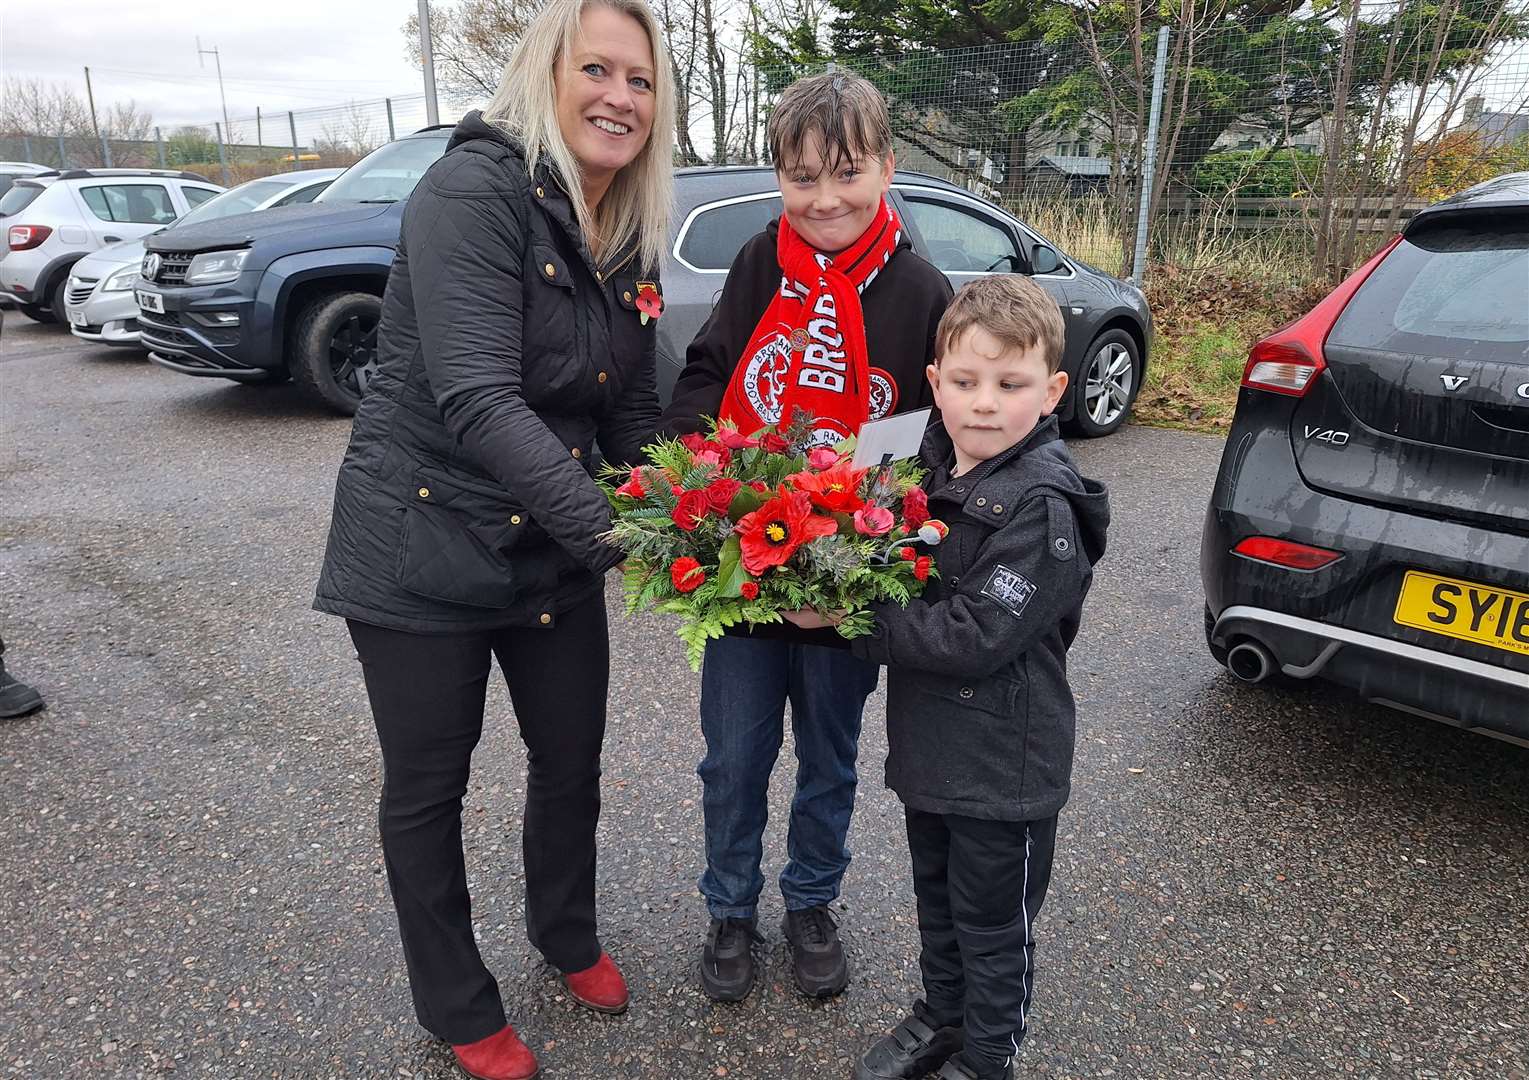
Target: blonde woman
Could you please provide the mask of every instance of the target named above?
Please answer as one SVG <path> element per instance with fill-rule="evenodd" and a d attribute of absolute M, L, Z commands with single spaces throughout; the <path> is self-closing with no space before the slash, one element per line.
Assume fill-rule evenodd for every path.
<path fill-rule="evenodd" d="M 538 1072 L 535 1058 L 508 1024 L 497 986 L 474 941 L 461 838 L 461 803 L 479 736 L 492 657 L 500 662 L 529 757 L 523 833 L 527 927 L 531 943 L 561 972 L 575 1001 L 605 1013 L 625 1010 L 627 986 L 595 933 L 595 842 L 609 654 L 602 578 L 620 556 L 598 538 L 609 526 L 607 506 L 590 475 L 595 444 L 612 460 L 634 460 L 657 426 L 653 321 L 642 316 L 660 303 L 656 270 L 669 223 L 674 106 L 670 64 L 657 24 L 643 0 L 552 0 L 526 31 L 489 106 L 462 119 L 443 158 L 428 171 L 410 198 L 378 328 L 380 371 L 364 395 L 338 479 L 331 533 L 314 606 L 346 619 L 362 667 L 383 755 L 380 833 L 417 1015 L 421 1025 L 452 1045 L 463 1071 L 482 1080 L 525 1080 Z"/>

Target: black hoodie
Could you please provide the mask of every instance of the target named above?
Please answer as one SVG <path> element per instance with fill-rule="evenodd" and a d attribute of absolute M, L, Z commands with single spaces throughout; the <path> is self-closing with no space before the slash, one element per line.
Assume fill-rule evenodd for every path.
<path fill-rule="evenodd" d="M 1046 417 L 1022 442 L 955 479 L 949 478 L 953 444 L 941 423 L 930 428 L 923 449 L 930 514 L 950 526 L 949 536 L 933 550 L 939 578 L 908 608 L 878 604 L 876 633 L 851 642 L 857 656 L 888 665 L 888 784 L 907 806 L 923 811 L 999 820 L 1038 820 L 1054 816 L 1068 799 L 1074 744 L 1074 701 L 1066 673 L 1066 652 L 1075 636 L 1094 567 L 1104 550 L 1110 509 L 1103 485 L 1079 476 L 1052 417 Z"/>

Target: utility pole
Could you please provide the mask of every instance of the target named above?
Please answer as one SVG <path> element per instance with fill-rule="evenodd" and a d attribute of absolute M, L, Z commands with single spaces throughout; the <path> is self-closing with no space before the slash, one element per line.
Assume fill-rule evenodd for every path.
<path fill-rule="evenodd" d="M 223 130 L 230 139 L 232 134 L 229 121 L 224 90 L 219 51 L 217 47 L 209 49 L 203 49 L 200 44 L 199 35 L 196 40 L 200 66 L 205 67 L 205 62 L 203 58 L 208 52 L 214 55 L 220 90 L 220 101 L 222 106 L 223 124 Z"/>
<path fill-rule="evenodd" d="M 93 92 L 88 65 L 85 66 L 84 73 L 87 89 L 87 95 L 91 116 L 93 132 L 102 149 L 104 166 L 110 168 L 112 164 L 109 146 L 101 136 L 93 96 Z"/>
<path fill-rule="evenodd" d="M 418 0 L 418 19 L 422 62 L 424 77 L 427 125 L 433 126 L 439 124 L 439 119 L 433 62 L 432 39 L 430 28 L 428 0 Z"/>

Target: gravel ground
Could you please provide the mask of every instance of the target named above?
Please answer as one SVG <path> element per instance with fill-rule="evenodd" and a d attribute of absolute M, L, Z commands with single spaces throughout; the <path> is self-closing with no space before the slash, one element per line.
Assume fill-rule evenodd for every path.
<path fill-rule="evenodd" d="M 291 387 L 248 388 L 172 375 L 132 353 L 92 347 L 7 311 L 0 351 L 0 613 L 11 668 L 46 691 L 48 710 L 0 728 L 0 1077 L 443 1078 L 455 1076 L 448 1051 L 414 1024 L 375 834 L 378 758 L 358 668 L 340 622 L 309 610 L 346 423 L 305 403 Z M 1201 515 L 1221 446 L 1215 438 L 1136 428 L 1076 449 L 1085 470 L 1110 484 L 1117 518 L 1072 663 L 1081 709 L 1075 795 L 1061 822 L 1055 883 L 1039 925 L 1037 1001 L 1018 1075 L 1054 1078 L 1388 1077 L 1495 1080 L 1528 1078 L 1529 751 L 1364 705 L 1331 690 L 1283 693 L 1237 687 L 1208 657 L 1201 639 L 1197 555 Z M 517 1026 L 541 1056 L 547 1080 L 847 1077 L 852 1056 L 902 1014 L 917 985 L 913 911 L 898 804 L 880 784 L 882 696 L 869 706 L 851 866 L 838 912 L 855 973 L 850 992 L 827 1005 L 803 1002 L 788 985 L 778 895 L 766 894 L 767 976 L 746 1004 L 714 1007 L 699 993 L 694 969 L 706 919 L 693 884 L 701 868 L 696 680 L 663 622 L 621 617 L 612 598 L 614 663 L 600 875 L 604 940 L 633 985 L 631 1012 L 611 1020 L 575 1008 L 524 939 L 518 839 L 524 762 L 502 685 L 494 688 L 465 818 L 479 935 Z M 780 870 L 790 768 L 778 769 L 766 876 Z"/>

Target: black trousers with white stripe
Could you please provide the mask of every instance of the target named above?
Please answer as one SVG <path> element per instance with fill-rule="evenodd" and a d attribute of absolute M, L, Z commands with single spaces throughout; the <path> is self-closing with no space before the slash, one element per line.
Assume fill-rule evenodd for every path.
<path fill-rule="evenodd" d="M 922 947 L 920 962 L 927 1005 L 941 1023 L 964 1024 L 967 1058 L 997 1076 L 1024 1038 L 1031 1000 L 1034 969 L 1033 924 L 1050 884 L 1057 818 L 1035 821 L 996 821 L 907 809 L 906 814 Z"/>

